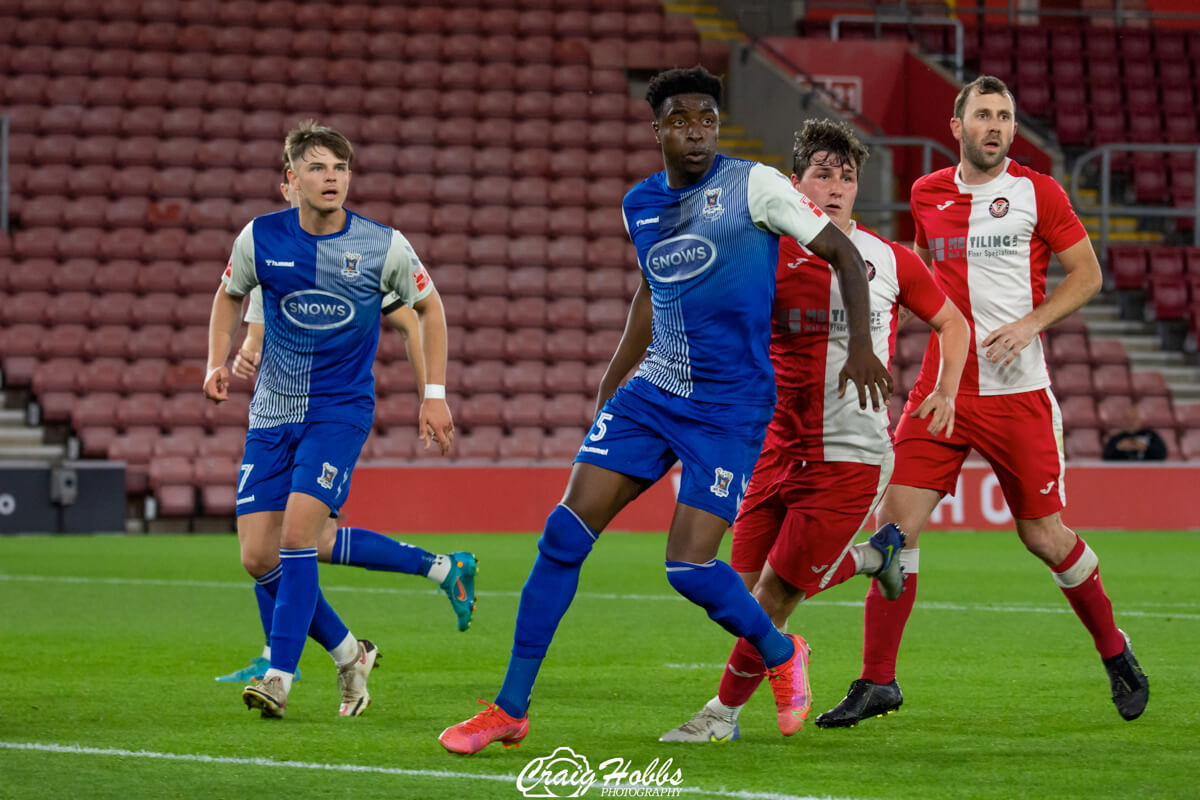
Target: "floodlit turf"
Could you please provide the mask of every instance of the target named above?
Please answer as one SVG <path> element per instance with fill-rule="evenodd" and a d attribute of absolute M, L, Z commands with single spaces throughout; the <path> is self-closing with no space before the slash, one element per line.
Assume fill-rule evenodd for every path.
<path fill-rule="evenodd" d="M 810 724 L 789 740 L 778 735 L 768 689 L 763 687 L 742 714 L 742 740 L 731 744 L 667 745 L 656 741 L 712 697 L 731 640 L 697 608 L 676 597 L 664 579 L 661 535 L 606 534 L 584 569 L 579 595 L 563 623 L 536 688 L 530 736 L 517 751 L 493 746 L 473 758 L 450 756 L 435 741 L 441 729 L 480 710 L 475 698 L 493 699 L 504 673 L 519 593 L 535 552 L 533 535 L 413 536 L 407 541 L 436 550 L 472 548 L 480 556 L 479 607 L 470 632 L 458 634 L 448 602 L 425 579 L 322 565 L 326 594 L 356 634 L 376 641 L 384 655 L 369 684 L 375 702 L 361 719 L 340 719 L 332 662 L 311 642 L 284 721 L 263 721 L 242 706 L 238 687 L 211 678 L 244 665 L 262 647 L 251 586 L 240 569 L 235 537 L 0 537 L 0 797 L 266 797 L 521 798 L 512 779 L 532 759 L 567 745 L 597 765 L 621 756 L 636 770 L 670 758 L 682 774 L 682 797 L 989 798 L 1195 798 L 1200 714 L 1196 696 L 1200 609 L 1195 593 L 1200 537 L 1193 533 L 1089 533 L 1121 624 L 1152 680 L 1152 701 L 1143 719 L 1127 724 L 1116 714 L 1099 657 L 1048 574 L 1011 534 L 928 534 L 922 536 L 921 586 L 899 663 L 906 704 L 899 713 L 849 730 L 823 731 Z M 801 605 L 791 625 L 813 644 L 814 715 L 835 705 L 858 672 L 864 580 L 857 579 Z M 583 796 L 601 797 L 600 783 Z"/>

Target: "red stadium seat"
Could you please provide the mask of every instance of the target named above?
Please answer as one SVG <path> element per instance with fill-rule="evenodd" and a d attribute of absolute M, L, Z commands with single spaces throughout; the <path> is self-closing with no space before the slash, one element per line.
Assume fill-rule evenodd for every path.
<path fill-rule="evenodd" d="M 586 394 L 568 394 L 564 393 L 555 395 L 546 402 L 543 409 L 543 420 L 545 425 L 554 428 L 576 428 L 580 439 L 592 420 L 592 415 L 594 410 L 595 398 Z"/>
<path fill-rule="evenodd" d="M 207 414 L 211 403 L 200 394 L 193 385 L 192 390 L 170 396 L 164 399 L 161 411 L 163 419 L 167 420 L 172 428 L 182 427 L 195 428 L 200 428 L 205 426 L 207 422 Z"/>
<path fill-rule="evenodd" d="M 1056 397 L 1065 398 L 1076 395 L 1081 395 L 1090 397 L 1094 390 L 1091 371 L 1086 363 L 1070 363 L 1057 368 L 1053 373 L 1053 387 Z"/>
<path fill-rule="evenodd" d="M 1113 277 L 1114 285 L 1117 290 L 1140 289 L 1144 285 L 1147 269 L 1146 249 L 1140 248 L 1120 248 L 1114 247 L 1109 249 L 1108 258 L 1108 268 Z"/>
<path fill-rule="evenodd" d="M 1133 371 L 1131 375 L 1131 385 L 1134 395 L 1140 398 L 1153 396 L 1170 397 L 1170 389 L 1162 373 L 1155 371 Z"/>
<path fill-rule="evenodd" d="M 1095 365 L 1110 364 L 1128 365 L 1128 356 L 1122 343 L 1115 339 L 1097 339 L 1089 342 L 1088 348 L 1090 361 Z"/>
<path fill-rule="evenodd" d="M 507 293 L 510 297 L 521 298 L 525 297 L 542 298 L 546 295 L 547 272 L 545 267 L 539 266 L 520 266 L 509 271 L 507 275 L 506 286 Z M 440 287 L 442 278 L 439 271 L 438 281 Z M 544 308 L 542 314 L 544 318 Z"/>
<path fill-rule="evenodd" d="M 544 436 L 541 429 L 537 427 L 526 426 L 514 429 L 510 435 L 505 437 L 500 440 L 497 451 L 498 459 L 503 462 L 525 462 L 538 460 L 540 453 Z"/>
<path fill-rule="evenodd" d="M 522 297 L 514 299 L 510 298 L 504 305 L 503 314 L 503 324 L 508 328 L 531 327 L 544 327 L 546 320 L 546 299 L 540 295 L 535 297 Z M 511 282 L 508 288 L 511 295 Z"/>
<path fill-rule="evenodd" d="M 1103 449 L 1098 430 L 1088 428 L 1069 431 L 1064 436 L 1065 453 L 1068 460 L 1095 460 L 1100 459 Z"/>
<path fill-rule="evenodd" d="M 550 394 L 567 393 L 585 394 L 596 389 L 587 381 L 586 365 L 584 361 L 569 360 L 567 361 L 556 361 L 550 364 L 544 373 L 544 388 Z"/>
<path fill-rule="evenodd" d="M 39 345 L 39 355 L 43 358 L 68 357 L 78 358 L 85 353 L 85 343 L 89 335 L 89 329 L 83 324 L 57 324 L 44 335 Z"/>
<path fill-rule="evenodd" d="M 458 407 L 458 414 L 464 426 L 471 430 L 481 426 L 498 426 L 503 423 L 504 401 L 500 393 L 474 394 L 464 400 Z"/>
<path fill-rule="evenodd" d="M 519 328 L 508 333 L 503 340 L 503 353 L 505 358 L 512 361 L 521 360 L 543 359 L 546 351 L 546 330 L 540 328 Z"/>
<path fill-rule="evenodd" d="M 162 413 L 163 398 L 159 392 L 143 392 L 124 397 L 118 405 L 116 417 L 118 428 L 127 429 L 131 427 L 148 425 L 160 428 L 164 420 Z"/>
<path fill-rule="evenodd" d="M 477 361 L 462 369 L 462 391 L 472 395 L 479 395 L 479 393 L 491 393 L 504 391 L 504 362 L 497 359 L 485 361 Z"/>
<path fill-rule="evenodd" d="M 1098 416 L 1101 426 L 1109 430 L 1114 430 L 1120 427 L 1122 423 L 1122 419 L 1126 409 L 1134 403 L 1129 396 L 1110 396 L 1101 399 L 1097 405 Z"/>
<path fill-rule="evenodd" d="M 1095 368 L 1092 373 L 1092 384 L 1097 395 L 1101 397 L 1116 395 L 1128 395 L 1132 393 L 1132 386 L 1128 368 L 1123 364 L 1105 364 Z"/>
<path fill-rule="evenodd" d="M 1175 418 L 1169 397 L 1157 396 L 1159 397 L 1147 397 L 1136 400 L 1136 404 L 1144 423 L 1147 427 L 1159 429 L 1173 427 L 1175 423 Z"/>

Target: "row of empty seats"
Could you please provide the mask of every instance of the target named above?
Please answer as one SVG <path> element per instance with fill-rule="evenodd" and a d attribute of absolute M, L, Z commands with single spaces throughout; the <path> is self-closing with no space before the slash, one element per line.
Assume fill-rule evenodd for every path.
<path fill-rule="evenodd" d="M 52 0 L 39 0 L 24 8 L 4 8 L 14 23 L 5 29 L 7 40 L 29 44 L 60 44 L 78 46 L 117 46 L 128 41 L 156 49 L 222 50 L 238 54 L 249 42 L 240 35 L 229 36 L 229 30 L 262 31 L 260 43 L 268 52 L 300 54 L 335 43 L 330 36 L 388 31 L 427 35 L 445 33 L 512 31 L 523 36 L 669 38 L 672 31 L 688 31 L 676 18 L 663 15 L 661 0 L 542 0 L 535 2 L 452 1 L 432 6 L 424 2 L 351 4 L 277 1 L 255 4 L 199 0 L 144 2 L 117 0 L 99 4 L 76 0 L 67 9 Z"/>

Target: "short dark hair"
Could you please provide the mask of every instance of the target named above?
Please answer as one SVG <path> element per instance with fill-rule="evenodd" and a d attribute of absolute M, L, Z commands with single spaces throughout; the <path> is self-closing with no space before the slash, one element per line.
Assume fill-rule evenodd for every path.
<path fill-rule="evenodd" d="M 281 168 L 282 182 L 287 183 L 288 181 L 288 173 L 291 167 L 287 149 L 285 147 L 282 154 L 281 163 Z"/>
<path fill-rule="evenodd" d="M 848 123 L 827 118 L 806 120 L 801 129 L 794 134 L 793 161 L 793 171 L 800 177 L 811 164 L 813 156 L 817 153 L 824 151 L 838 158 L 837 167 L 849 162 L 860 173 L 869 156 L 869 151 L 859 140 Z"/>
<path fill-rule="evenodd" d="M 309 119 L 300 123 L 287 134 L 284 145 L 286 160 L 289 167 L 298 163 L 310 149 L 320 147 L 328 150 L 335 156 L 349 165 L 353 157 L 353 147 L 347 138 L 336 130 L 319 124 L 316 120 Z"/>
<path fill-rule="evenodd" d="M 1006 94 L 1011 102 L 1015 113 L 1015 97 L 1007 85 L 999 78 L 989 75 L 981 75 L 974 80 L 963 86 L 956 98 L 954 106 L 954 118 L 963 119 L 966 104 L 969 97 L 975 91 L 982 95 L 989 94 Z"/>
<path fill-rule="evenodd" d="M 689 68 L 673 68 L 658 73 L 651 78 L 647 87 L 646 98 L 656 117 L 667 99 L 676 95 L 694 93 L 711 95 L 719 108 L 722 100 L 722 86 L 721 79 L 700 65 Z"/>

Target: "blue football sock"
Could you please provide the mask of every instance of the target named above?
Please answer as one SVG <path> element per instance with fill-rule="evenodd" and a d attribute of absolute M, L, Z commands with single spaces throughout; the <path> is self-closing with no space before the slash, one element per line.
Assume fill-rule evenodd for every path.
<path fill-rule="evenodd" d="M 538 543 L 539 554 L 522 591 L 514 637 L 514 646 L 504 683 L 496 699 L 497 705 L 511 716 L 518 718 L 526 716 L 534 682 L 559 622 L 569 606 L 577 589 L 581 565 L 590 551 L 598 535 L 564 505 L 557 505 L 548 517 L 544 532 Z"/>
<path fill-rule="evenodd" d="M 263 575 L 255 578 L 255 596 L 265 637 L 265 644 L 269 647 L 271 630 L 278 584 L 282 569 L 278 563 L 274 568 Z"/>
<path fill-rule="evenodd" d="M 295 673 L 317 604 L 318 586 L 317 549 L 313 547 L 298 549 L 280 549 L 282 571 L 277 590 L 271 636 L 271 667 L 287 673 Z"/>
<path fill-rule="evenodd" d="M 358 528 L 345 527 L 337 529 L 332 555 L 332 563 L 356 566 L 372 570 L 386 571 L 420 575 L 427 575 L 436 555 L 422 549 L 369 530 Z"/>
<path fill-rule="evenodd" d="M 737 573 L 727 563 L 713 559 L 705 564 L 671 561 L 666 562 L 668 580 L 677 591 L 692 602 L 704 608 L 712 619 L 734 636 L 743 637 L 760 652 L 767 667 L 775 667 L 787 661 L 795 651 L 792 642 L 777 630 L 763 609 L 748 591 Z"/>
<path fill-rule="evenodd" d="M 345 639 L 348 629 L 325 599 L 318 587 L 316 604 L 308 634 L 329 652 Z M 282 563 L 256 580 L 256 592 L 265 632 L 267 645 L 270 646 L 271 627 L 282 571 Z"/>

